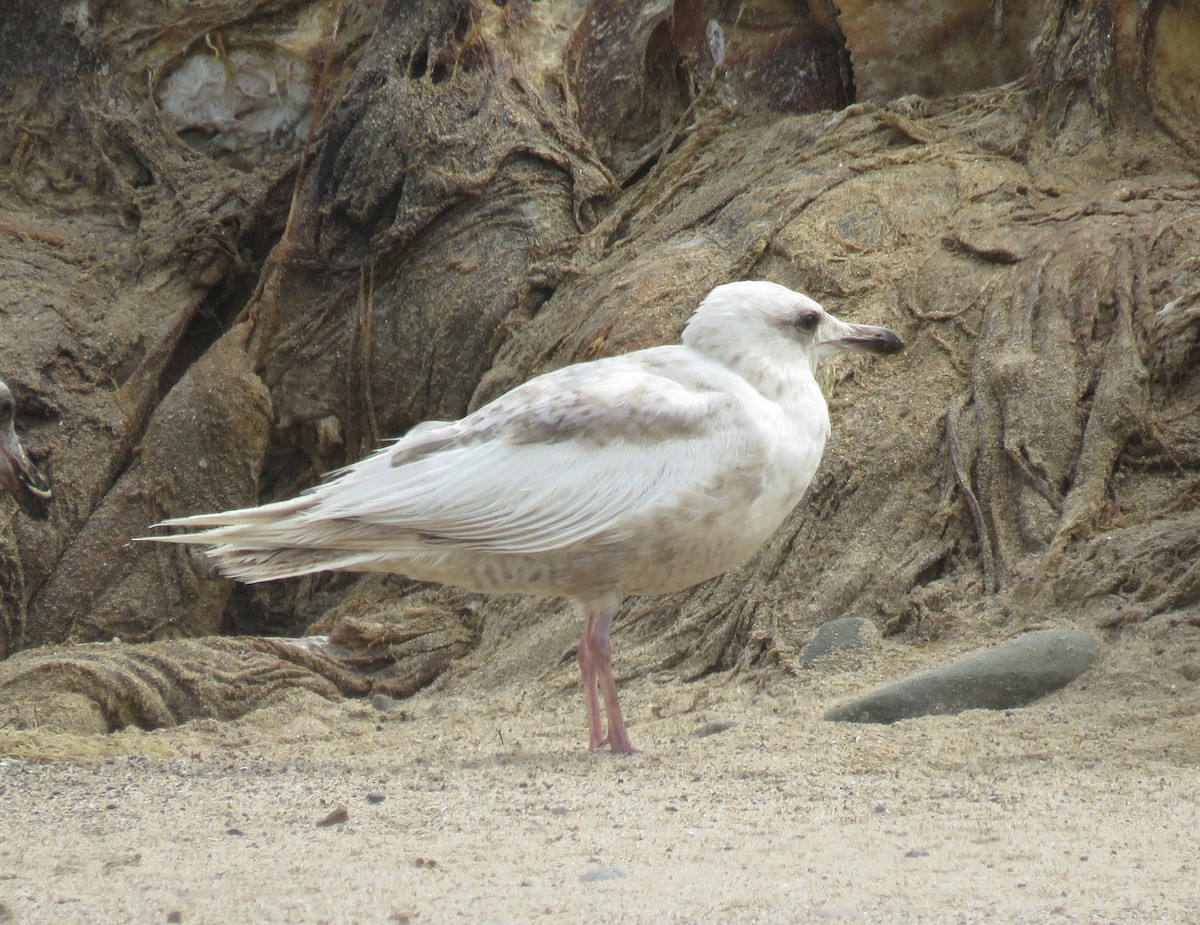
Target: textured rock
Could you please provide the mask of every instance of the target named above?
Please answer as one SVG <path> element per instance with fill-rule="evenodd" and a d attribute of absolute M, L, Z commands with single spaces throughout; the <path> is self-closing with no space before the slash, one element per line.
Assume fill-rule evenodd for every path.
<path fill-rule="evenodd" d="M 1088 668 L 1099 650 L 1095 639 L 1087 632 L 1076 630 L 1047 630 L 1026 634 L 1005 646 L 981 652 L 933 670 L 908 677 L 827 712 L 824 718 L 834 721 L 889 723 L 902 719 L 931 714 L 947 714 L 975 708 L 1002 709 L 1025 705 L 1064 686 Z"/>
<path fill-rule="evenodd" d="M 698 734 L 699 737 L 705 737 L 721 733 L 737 725 L 737 720 L 718 720 L 707 722 L 702 726 Z"/>
<path fill-rule="evenodd" d="M 842 667 L 847 661 L 847 656 L 859 655 L 866 650 L 877 647 L 880 640 L 879 629 L 869 620 L 857 617 L 847 617 L 829 621 L 821 625 L 812 641 L 805 647 L 801 655 L 801 665 L 805 668 L 819 667 L 823 664 L 833 667 Z"/>
<path fill-rule="evenodd" d="M 914 93 L 932 96 L 963 92 L 1002 84 L 1021 76 L 1030 66 L 1034 41 L 1045 16 L 1049 15 L 1046 0 L 1017 0 L 999 5 L 981 0 L 964 0 L 950 5 L 932 0 L 904 0 L 894 3 L 873 3 L 866 0 L 838 0 L 838 19 L 852 60 L 857 100 L 886 100 Z"/>

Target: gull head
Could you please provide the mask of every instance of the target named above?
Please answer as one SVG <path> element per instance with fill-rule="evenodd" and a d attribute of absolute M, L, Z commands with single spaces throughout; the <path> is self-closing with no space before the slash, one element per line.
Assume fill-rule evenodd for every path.
<path fill-rule="evenodd" d="M 51 495 L 50 486 L 30 461 L 14 427 L 16 408 L 13 396 L 6 383 L 0 380 L 0 489 L 13 495 L 24 512 L 34 519 L 46 519 Z"/>
<path fill-rule="evenodd" d="M 717 286 L 705 298 L 687 323 L 682 340 L 683 344 L 746 375 L 753 371 L 752 379 L 774 370 L 805 369 L 811 374 L 825 357 L 844 351 L 895 353 L 904 347 L 901 338 L 887 328 L 843 322 L 827 312 L 813 299 L 780 285 L 765 281 L 740 281 Z"/>

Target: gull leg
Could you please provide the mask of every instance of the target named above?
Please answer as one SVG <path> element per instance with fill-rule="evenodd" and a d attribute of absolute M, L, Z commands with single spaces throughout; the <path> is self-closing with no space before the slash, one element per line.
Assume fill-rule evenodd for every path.
<path fill-rule="evenodd" d="M 608 743 L 614 753 L 632 753 L 642 751 L 632 743 L 626 730 L 620 708 L 616 686 L 611 667 L 611 653 L 612 649 L 609 631 L 613 615 L 611 611 L 604 610 L 591 615 L 585 628 L 585 638 L 599 690 L 603 697 L 608 724 L 608 734 L 599 744 Z M 593 748 L 598 747 L 595 743 L 595 726 L 593 726 Z M 596 697 L 594 688 L 591 697 Z"/>
<path fill-rule="evenodd" d="M 597 613 L 589 608 L 586 612 L 585 623 L 577 653 L 577 658 L 581 671 L 589 724 L 589 746 L 593 751 L 603 746 L 606 740 L 602 729 L 598 688 L 597 666 L 591 644 Z"/>

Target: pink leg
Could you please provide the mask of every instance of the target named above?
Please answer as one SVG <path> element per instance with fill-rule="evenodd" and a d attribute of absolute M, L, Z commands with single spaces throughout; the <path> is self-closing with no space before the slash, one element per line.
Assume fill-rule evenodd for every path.
<path fill-rule="evenodd" d="M 597 668 L 591 648 L 591 637 L 596 616 L 594 612 L 588 611 L 577 654 L 577 658 L 581 671 L 589 724 L 590 749 L 594 750 L 602 747 L 605 741 L 601 723 L 598 689 Z"/>
<path fill-rule="evenodd" d="M 584 642 L 588 651 L 591 673 L 591 682 L 586 670 L 584 677 L 585 688 L 589 688 L 589 721 L 591 725 L 592 749 L 608 743 L 614 753 L 632 753 L 640 751 L 631 741 L 625 727 L 619 703 L 616 686 L 611 667 L 611 643 L 609 631 L 613 614 L 607 611 L 589 613 L 584 632 Z M 604 705 L 608 723 L 608 734 L 597 743 L 598 721 L 597 687 L 604 700 Z M 591 721 L 595 710 L 595 723 Z"/>

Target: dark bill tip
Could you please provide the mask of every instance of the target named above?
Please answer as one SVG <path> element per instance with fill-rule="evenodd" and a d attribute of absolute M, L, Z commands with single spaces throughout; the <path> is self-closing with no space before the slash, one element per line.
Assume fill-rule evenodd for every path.
<path fill-rule="evenodd" d="M 867 325 L 850 325 L 851 333 L 839 339 L 839 343 L 846 349 L 884 354 L 894 354 L 904 349 L 904 342 L 896 333 L 887 328 Z"/>
<path fill-rule="evenodd" d="M 49 516 L 49 505 L 51 497 L 49 493 L 36 493 L 23 484 L 15 495 L 16 500 L 19 506 L 26 515 L 33 519 L 40 520 L 46 520 Z"/>
<path fill-rule="evenodd" d="M 23 452 L 13 453 L 9 447 L 0 444 L 0 489 L 12 495 L 23 512 L 32 519 L 45 520 L 49 515 L 49 506 L 52 496 L 52 492 L 50 484 L 25 456 Z"/>

